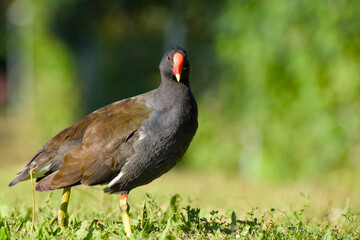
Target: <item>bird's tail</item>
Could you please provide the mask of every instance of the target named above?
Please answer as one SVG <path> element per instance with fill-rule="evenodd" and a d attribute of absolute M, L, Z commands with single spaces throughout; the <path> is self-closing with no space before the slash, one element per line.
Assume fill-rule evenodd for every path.
<path fill-rule="evenodd" d="M 9 184 L 9 188 L 10 187 L 22 181 L 29 180 L 30 178 L 30 172 L 32 169 L 32 177 L 33 179 L 37 178 L 41 178 L 47 175 L 52 172 L 51 169 L 51 164 L 46 164 L 42 166 L 37 166 L 35 162 L 31 161 L 33 162 L 28 163 L 25 168 L 22 172 L 18 173 L 18 176 Z"/>
<path fill-rule="evenodd" d="M 11 187 L 20 182 L 26 180 L 30 179 L 29 167 L 27 167 L 27 168 L 23 170 L 24 171 L 18 173 L 18 175 L 9 185 L 9 187 Z"/>

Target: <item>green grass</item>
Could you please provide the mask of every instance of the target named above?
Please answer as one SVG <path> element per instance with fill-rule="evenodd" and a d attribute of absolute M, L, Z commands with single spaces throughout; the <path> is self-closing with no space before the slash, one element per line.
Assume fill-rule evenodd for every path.
<path fill-rule="evenodd" d="M 316 180 L 288 183 L 250 182 L 237 176 L 202 172 L 181 171 L 175 169 L 149 185 L 135 189 L 129 194 L 130 214 L 134 239 L 234 239 L 238 238 L 253 239 L 355 239 L 360 238 L 358 217 L 359 211 L 360 194 L 358 189 L 360 177 L 355 172 L 333 173 Z M 5 183 L 0 186 L 0 239 L 120 239 L 125 237 L 118 207 L 119 195 L 102 194 L 102 187 L 88 187 L 80 186 L 72 189 L 69 207 L 69 226 L 63 233 L 57 225 L 49 226 L 50 221 L 56 212 L 60 199 L 61 190 L 48 193 L 36 193 L 36 216 L 34 232 L 30 236 L 32 205 L 30 183 L 26 181 L 10 189 L 6 185 L 22 166 L 10 166 L 0 171 L 0 182 Z"/>
<path fill-rule="evenodd" d="M 145 200 L 135 208 L 132 218 L 133 238 L 172 239 L 233 239 L 237 238 L 260 239 L 265 239 L 269 238 L 276 239 L 356 239 L 360 237 L 356 224 L 356 215 L 349 209 L 342 215 L 337 224 L 320 223 L 309 220 L 304 216 L 307 206 L 292 212 L 285 212 L 273 209 L 260 213 L 253 208 L 244 216 L 238 217 L 234 211 L 229 211 L 224 214 L 214 211 L 207 213 L 201 213 L 201 209 L 192 207 L 182 200 L 179 195 L 172 196 L 165 208 L 160 206 L 151 195 L 147 195 Z M 69 225 L 66 231 L 62 232 L 59 226 L 48 226 L 54 212 L 50 205 L 46 204 L 38 209 L 35 228 L 30 236 L 31 220 L 31 208 L 10 209 L 3 205 L 1 209 L 2 216 L 0 222 L 0 239 L 12 239 L 27 238 L 50 239 L 64 238 L 69 239 L 117 239 L 125 238 L 123 227 L 117 214 L 106 212 L 96 212 L 88 214 L 86 218 L 81 217 L 77 214 L 70 216 Z"/>

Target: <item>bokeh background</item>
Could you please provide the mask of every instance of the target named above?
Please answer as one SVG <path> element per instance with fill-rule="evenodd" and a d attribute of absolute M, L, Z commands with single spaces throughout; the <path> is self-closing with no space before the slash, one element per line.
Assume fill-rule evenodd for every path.
<path fill-rule="evenodd" d="M 247 198 L 249 206 L 266 198 L 266 202 L 273 204 L 276 196 L 284 200 L 303 191 L 317 199 L 318 204 L 349 205 L 359 210 L 360 128 L 360 7 L 357 1 L 268 0 L 184 1 L 66 0 L 51 1 L 39 0 L 2 0 L 0 4 L 0 159 L 3 190 L 8 194 L 7 184 L 43 144 L 58 132 L 96 109 L 112 102 L 139 94 L 157 87 L 160 80 L 158 65 L 165 50 L 176 44 L 187 49 L 192 64 L 191 85 L 199 106 L 199 129 L 185 157 L 175 170 L 164 177 L 170 181 L 158 180 L 152 188 L 143 190 L 166 192 L 167 188 L 180 193 L 196 189 L 199 198 L 216 194 L 219 207 L 226 203 L 220 198 Z M 234 200 L 231 208 L 239 204 Z"/>

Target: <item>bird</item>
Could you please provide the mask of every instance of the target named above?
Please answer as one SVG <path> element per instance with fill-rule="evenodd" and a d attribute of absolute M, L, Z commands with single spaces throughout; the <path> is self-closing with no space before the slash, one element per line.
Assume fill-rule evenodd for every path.
<path fill-rule="evenodd" d="M 166 51 L 159 65 L 161 79 L 159 87 L 148 92 L 107 105 L 91 113 L 71 126 L 61 131 L 42 146 L 27 165 L 9 185 L 9 188 L 22 181 L 36 178 L 35 190 L 42 192 L 59 189 L 63 189 L 60 207 L 51 223 L 57 220 L 63 231 L 67 225 L 67 209 L 69 201 L 71 188 L 78 185 L 106 185 L 104 192 L 112 194 L 120 194 L 120 210 L 125 232 L 128 237 L 132 234 L 130 220 L 128 214 L 129 209 L 127 200 L 129 192 L 135 188 L 149 183 L 167 172 L 179 162 L 189 146 L 198 128 L 198 113 L 197 104 L 190 87 L 189 77 L 190 71 L 190 62 L 186 50 L 178 46 L 174 46 Z"/>

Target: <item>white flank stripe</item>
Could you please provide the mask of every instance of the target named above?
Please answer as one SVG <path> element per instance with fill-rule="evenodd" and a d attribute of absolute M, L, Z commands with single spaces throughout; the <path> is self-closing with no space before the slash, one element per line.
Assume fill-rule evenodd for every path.
<path fill-rule="evenodd" d="M 108 185 L 108 187 L 109 187 L 113 186 L 116 182 L 120 180 L 120 179 L 123 175 L 123 172 L 121 172 L 111 181 L 110 182 Z"/>
<path fill-rule="evenodd" d="M 140 140 L 144 139 L 146 136 L 146 135 L 143 131 L 139 131 L 141 132 L 138 134 L 140 134 L 139 139 Z"/>

